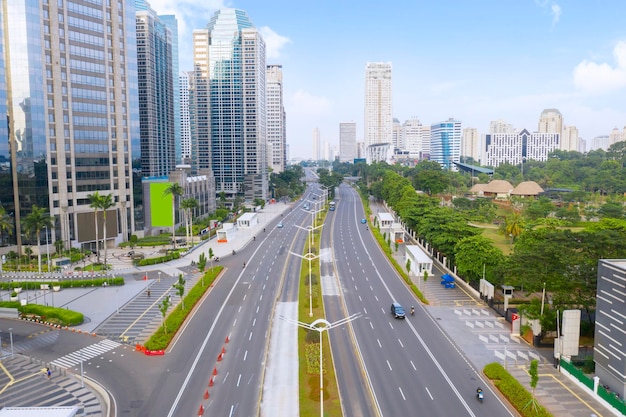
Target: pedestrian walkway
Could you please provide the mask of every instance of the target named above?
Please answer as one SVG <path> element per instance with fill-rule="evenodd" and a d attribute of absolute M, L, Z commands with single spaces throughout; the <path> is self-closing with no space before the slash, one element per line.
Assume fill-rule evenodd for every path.
<path fill-rule="evenodd" d="M 77 416 L 83 416 L 104 417 L 108 416 L 109 401 L 89 386 L 89 380 L 84 383 L 78 377 L 57 368 L 21 355 L 16 355 L 12 359 L 9 355 L 0 361 L 0 406 L 23 407 L 67 407 L 72 406 L 78 408 Z M 46 374 L 46 370 L 49 366 L 51 373 L 50 378 Z"/>
<path fill-rule="evenodd" d="M 106 339 L 100 341 L 59 358 L 49 363 L 53 366 L 62 369 L 67 369 L 77 365 L 83 362 L 103 354 L 120 346 L 122 344 Z"/>

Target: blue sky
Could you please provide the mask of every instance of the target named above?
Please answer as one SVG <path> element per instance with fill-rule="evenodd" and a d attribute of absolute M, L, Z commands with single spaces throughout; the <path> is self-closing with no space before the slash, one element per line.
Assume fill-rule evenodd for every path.
<path fill-rule="evenodd" d="M 214 11 L 221 7 L 233 7 L 245 10 L 266 41 L 268 52 L 267 63 L 283 65 L 287 135 L 291 157 L 312 157 L 312 130 L 319 127 L 322 139 L 337 146 L 340 121 L 354 121 L 357 125 L 357 141 L 363 139 L 364 97 L 364 70 L 367 61 L 391 61 L 393 69 L 394 116 L 402 122 L 415 115 L 425 125 L 455 117 L 464 127 L 476 127 L 481 134 L 488 131 L 490 120 L 503 119 L 519 129 L 536 130 L 540 113 L 546 108 L 558 108 L 563 115 L 565 124 L 578 127 L 581 137 L 589 143 L 593 137 L 610 133 L 613 128 L 623 129 L 626 125 L 626 0 L 587 1 L 499 0 L 410 0 L 381 2 L 345 0 L 238 0 L 147 0 L 159 14 L 176 14 L 178 19 L 181 71 L 192 68 L 191 31 L 206 26 Z"/>

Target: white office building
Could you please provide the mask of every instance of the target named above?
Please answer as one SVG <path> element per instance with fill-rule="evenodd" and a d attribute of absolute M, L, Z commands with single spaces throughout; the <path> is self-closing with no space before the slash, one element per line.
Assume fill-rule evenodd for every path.
<path fill-rule="evenodd" d="M 352 122 L 340 122 L 339 147 L 339 162 L 352 162 L 356 157 L 356 123 Z"/>
<path fill-rule="evenodd" d="M 368 156 L 368 162 L 373 162 L 382 157 L 385 161 L 390 159 L 393 147 L 392 74 L 392 67 L 390 62 L 367 62 L 365 72 L 365 117 L 364 130 L 365 142 L 366 148 L 377 144 L 377 149 Z M 385 154 L 380 152 L 384 148 L 381 144 L 388 144 L 389 151 Z"/>
<path fill-rule="evenodd" d="M 267 130 L 267 147 L 268 165 L 274 173 L 280 173 L 284 171 L 286 167 L 286 116 L 284 108 L 283 89 L 283 74 L 281 65 L 268 65 L 266 70 Z"/>

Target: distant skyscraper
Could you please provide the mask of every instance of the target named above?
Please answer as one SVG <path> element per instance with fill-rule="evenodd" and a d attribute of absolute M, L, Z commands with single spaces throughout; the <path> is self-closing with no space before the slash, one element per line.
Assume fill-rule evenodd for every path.
<path fill-rule="evenodd" d="M 591 140 L 591 144 L 589 149 L 587 150 L 594 150 L 599 149 L 608 150 L 609 144 L 609 136 L 607 135 L 601 135 L 595 137 Z"/>
<path fill-rule="evenodd" d="M 510 124 L 506 123 L 506 121 L 499 119 L 499 120 L 490 122 L 490 126 L 489 133 L 493 134 L 500 133 L 515 133 L 515 128 Z"/>
<path fill-rule="evenodd" d="M 284 108 L 283 89 L 283 74 L 281 65 L 268 65 L 266 75 L 267 127 L 268 164 L 274 173 L 280 173 L 284 171 L 286 167 L 286 117 Z"/>
<path fill-rule="evenodd" d="M 404 145 L 404 150 L 408 152 L 408 156 L 411 158 L 420 160 L 428 157 L 430 147 L 425 145 L 430 145 L 430 127 L 422 125 L 422 124 L 417 117 L 413 117 L 406 121 L 402 126 L 402 133 Z"/>
<path fill-rule="evenodd" d="M 182 163 L 181 111 L 180 99 L 181 95 L 180 93 L 179 64 L 178 39 L 178 22 L 175 15 L 159 15 L 159 19 L 168 27 L 170 28 L 172 35 L 172 66 L 173 82 L 172 86 L 174 99 L 173 103 L 175 145 L 175 159 L 177 164 Z"/>
<path fill-rule="evenodd" d="M 339 143 L 339 158 L 340 162 L 353 162 L 356 156 L 356 123 L 352 122 L 340 122 Z"/>
<path fill-rule="evenodd" d="M 245 11 L 228 8 L 217 10 L 211 18 L 206 29 L 194 30 L 194 74 L 190 89 L 190 120 L 192 135 L 192 147 L 193 169 L 196 173 L 211 168 L 215 176 L 217 194 L 225 193 L 229 200 L 241 195 L 247 201 L 258 199 L 266 200 L 268 196 L 266 117 L 266 84 L 265 43 Z"/>
<path fill-rule="evenodd" d="M 397 118 L 393 118 L 392 127 L 392 144 L 395 152 L 400 152 L 404 151 L 406 146 L 403 133 L 403 126 Z"/>
<path fill-rule="evenodd" d="M 44 208 L 54 219 L 52 228 L 29 240 L 29 244 L 46 241 L 46 234 L 49 242 L 61 241 L 65 248 L 95 248 L 94 210 L 90 206 L 89 194 L 111 195 L 115 205 L 107 212 L 107 241 L 125 241 L 134 231 L 132 157 L 139 157 L 139 127 L 135 25 L 135 10 L 133 2 L 92 2 L 21 0 L 1 2 L 0 10 L 0 114 L 0 135 L 5 141 L 0 143 L 0 180 L 4 185 L 0 194 L 2 207 L 14 216 L 15 232 L 11 237 L 21 253 L 25 230 L 22 225 L 25 216 L 31 213 L 34 205 Z"/>
<path fill-rule="evenodd" d="M 145 3 L 147 7 L 136 12 L 137 48 L 138 73 L 142 75 L 139 79 L 139 104 L 141 148 L 141 169 L 143 177 L 166 176 L 176 167 L 174 116 L 174 101 L 172 63 L 172 34 L 170 28 L 164 24 L 150 7 Z"/>
<path fill-rule="evenodd" d="M 316 161 L 321 160 L 321 145 L 320 132 L 318 128 L 314 128 L 313 131 L 313 136 L 312 140 L 313 144 L 313 155 L 312 159 Z"/>
<path fill-rule="evenodd" d="M 181 159 L 181 163 L 186 164 L 191 164 L 191 134 L 190 130 L 189 107 L 189 73 L 184 72 L 178 77 L 180 86 L 179 91 L 180 117 L 180 137 Z"/>
<path fill-rule="evenodd" d="M 559 110 L 555 109 L 546 109 L 541 113 L 538 126 L 538 133 L 556 133 L 561 134 L 563 127 L 563 117 Z"/>
<path fill-rule="evenodd" d="M 393 150 L 393 130 L 392 91 L 392 70 L 391 63 L 387 62 L 367 62 L 365 72 L 365 121 L 364 125 L 365 141 L 366 148 L 377 144 L 376 150 L 368 157 L 368 161 L 375 160 L 379 158 L 389 159 L 390 155 Z M 386 157 L 384 148 L 381 144 L 389 144 Z"/>
<path fill-rule="evenodd" d="M 560 145 L 560 149 L 566 151 L 578 151 L 579 145 L 579 132 L 577 128 L 573 126 L 564 126 L 561 136 Z"/>
<path fill-rule="evenodd" d="M 467 128 L 463 129 L 463 133 L 461 147 L 461 161 L 464 162 L 464 157 L 469 157 L 478 163 L 481 159 L 481 142 L 479 133 L 477 128 Z"/>
<path fill-rule="evenodd" d="M 542 133 L 536 132 L 531 134 L 528 130 L 524 129 L 516 133 L 503 133 L 487 134 L 485 137 L 485 160 L 483 164 L 489 166 L 496 167 L 504 163 L 508 163 L 514 165 L 518 165 L 526 160 L 547 161 L 549 153 L 555 150 L 559 149 L 559 143 L 560 135 L 557 133 Z"/>
<path fill-rule="evenodd" d="M 431 125 L 431 140 L 430 159 L 439 163 L 443 169 L 450 170 L 456 170 L 455 162 L 460 162 L 461 138 L 461 122 L 450 118 L 448 121 L 436 123 Z"/>

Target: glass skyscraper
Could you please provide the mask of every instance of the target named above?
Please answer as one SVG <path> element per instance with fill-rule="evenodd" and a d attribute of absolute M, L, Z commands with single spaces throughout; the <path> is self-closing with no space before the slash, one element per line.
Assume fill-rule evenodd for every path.
<path fill-rule="evenodd" d="M 65 248 L 95 246 L 94 211 L 87 196 L 94 193 L 112 194 L 115 205 L 107 215 L 107 238 L 119 241 L 126 240 L 133 229 L 133 209 L 131 163 L 133 140 L 138 139 L 137 73 L 135 27 L 135 9 L 131 2 L 99 0 L 80 1 L 64 0 L 22 0 L 1 2 L 0 12 L 0 110 L 5 116 L 0 119 L 0 203 L 13 218 L 15 228 L 12 239 L 20 252 L 22 244 L 36 244 L 37 237 L 25 235 L 21 223 L 35 205 L 46 208 L 54 219 L 54 228 L 50 231 L 49 242 L 62 241 Z"/>
<path fill-rule="evenodd" d="M 436 123 L 431 125 L 430 148 L 430 160 L 438 162 L 443 169 L 456 171 L 457 169 L 455 162 L 460 162 L 461 138 L 461 122 L 451 118 L 444 122 Z"/>
<path fill-rule="evenodd" d="M 190 123 L 192 135 L 192 172 L 200 173 L 208 168 L 214 171 L 217 194 L 225 194 L 228 199 L 242 198 L 248 202 L 257 198 L 267 200 L 268 194 L 266 119 L 266 84 L 265 43 L 245 11 L 227 8 L 218 10 L 212 17 L 206 29 L 194 30 L 194 71 L 190 81 Z"/>

